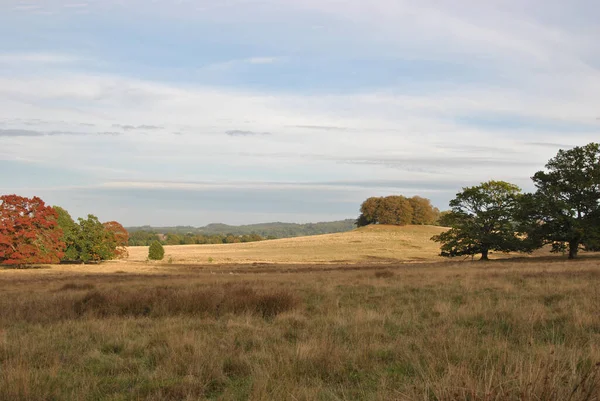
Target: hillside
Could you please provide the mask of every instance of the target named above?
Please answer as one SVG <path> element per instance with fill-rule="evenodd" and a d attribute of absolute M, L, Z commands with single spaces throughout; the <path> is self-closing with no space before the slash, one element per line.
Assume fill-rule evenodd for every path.
<path fill-rule="evenodd" d="M 236 226 L 218 223 L 213 223 L 203 227 L 182 226 L 168 227 L 155 227 L 149 226 L 129 227 L 125 228 L 131 233 L 141 231 L 152 232 L 166 234 L 170 233 L 175 234 L 185 234 L 222 235 L 228 234 L 241 235 L 257 234 L 263 237 L 268 237 L 285 238 L 344 232 L 353 230 L 355 227 L 353 218 L 339 221 L 313 223 L 301 224 L 276 222 Z"/>
<path fill-rule="evenodd" d="M 165 246 L 165 262 L 172 258 L 172 263 L 196 263 L 205 264 L 210 260 L 215 263 L 345 263 L 391 261 L 439 260 L 439 246 L 429 239 L 445 229 L 434 226 L 389 226 L 377 225 L 356 229 L 350 232 L 274 240 L 250 243 L 203 245 Z M 148 247 L 129 247 L 130 261 L 146 261 Z"/>

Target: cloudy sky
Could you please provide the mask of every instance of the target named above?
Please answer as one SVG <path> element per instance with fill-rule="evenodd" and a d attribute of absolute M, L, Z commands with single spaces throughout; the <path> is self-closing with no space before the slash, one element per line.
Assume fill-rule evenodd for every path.
<path fill-rule="evenodd" d="M 356 217 L 360 202 L 369 196 L 395 194 L 427 196 L 442 210 L 461 187 L 494 178 L 510 181 L 530 190 L 529 177 L 560 149 L 600 139 L 600 4 L 595 0 L 157 0 L 0 0 L 0 194 L 40 195 L 47 203 L 64 206 L 76 217 L 92 212 L 104 220 L 117 220 L 126 225 L 202 225 L 212 222 L 237 224 L 272 221 L 309 222 Z"/>

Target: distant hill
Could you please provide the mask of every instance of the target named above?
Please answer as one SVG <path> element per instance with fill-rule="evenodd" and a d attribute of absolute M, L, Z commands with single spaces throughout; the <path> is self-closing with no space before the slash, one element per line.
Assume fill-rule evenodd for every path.
<path fill-rule="evenodd" d="M 167 227 L 155 227 L 149 226 L 129 227 L 125 228 L 131 233 L 141 231 L 158 233 L 163 234 L 186 234 L 223 235 L 227 234 L 240 235 L 257 234 L 263 237 L 289 238 L 294 237 L 336 233 L 351 231 L 355 228 L 355 219 L 348 219 L 338 221 L 301 224 L 276 222 L 247 225 L 234 226 L 225 224 L 215 223 L 202 227 L 183 226 Z"/>

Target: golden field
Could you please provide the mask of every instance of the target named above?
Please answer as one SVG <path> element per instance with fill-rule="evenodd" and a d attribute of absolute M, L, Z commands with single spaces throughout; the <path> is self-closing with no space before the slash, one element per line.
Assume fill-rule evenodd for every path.
<path fill-rule="evenodd" d="M 210 261 L 216 263 L 338 263 L 411 261 L 422 260 L 439 260 L 439 245 L 429 240 L 432 236 L 443 232 L 444 228 L 433 226 L 407 226 L 403 227 L 378 225 L 364 227 L 350 232 L 247 243 L 202 245 L 165 246 L 165 261 L 171 259 L 173 263 L 206 263 Z M 128 261 L 135 262 L 145 261 L 148 255 L 148 247 L 130 247 Z"/>
<path fill-rule="evenodd" d="M 409 234 L 398 229 L 398 237 L 385 239 L 386 228 L 328 236 L 324 244 L 305 245 L 312 239 L 268 241 L 256 244 L 191 247 L 190 253 L 177 247 L 172 252 L 173 263 L 146 263 L 132 252 L 132 260 L 92 265 L 55 266 L 24 270 L 0 269 L 0 400 L 469 400 L 515 400 L 588 401 L 600 399 L 600 260 L 594 255 L 570 262 L 560 257 L 532 257 L 482 262 L 437 260 L 435 244 L 401 242 Z M 346 236 L 364 242 L 347 244 L 338 239 Z M 432 234 L 413 231 L 415 240 Z M 411 263 L 401 249 L 412 249 Z M 216 261 L 198 263 L 209 255 Z M 229 247 L 221 256 L 213 250 Z M 231 261 L 238 252 L 241 264 Z M 267 246 L 275 244 L 271 258 Z M 204 254 L 203 247 L 214 251 Z"/>

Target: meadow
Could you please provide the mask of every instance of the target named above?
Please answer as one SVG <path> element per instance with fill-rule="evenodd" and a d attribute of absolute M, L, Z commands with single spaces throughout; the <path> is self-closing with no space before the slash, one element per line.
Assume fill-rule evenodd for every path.
<path fill-rule="evenodd" d="M 445 228 L 433 226 L 398 226 L 372 225 L 348 232 L 246 243 L 226 244 L 165 246 L 165 261 L 170 260 L 174 263 L 196 263 L 204 264 L 208 262 L 231 264 L 266 263 L 318 264 L 370 262 L 422 261 L 442 260 L 439 256 L 439 245 L 429 239 L 433 236 L 443 232 Z M 144 262 L 148 255 L 148 247 L 130 247 L 128 262 Z"/>
<path fill-rule="evenodd" d="M 557 256 L 480 262 L 376 262 L 313 264 L 259 265 L 120 262 L 91 266 L 66 266 L 25 270 L 0 270 L 0 400 L 449 400 L 599 400 L 600 392 L 600 260 L 594 257 L 569 262 Z"/>

